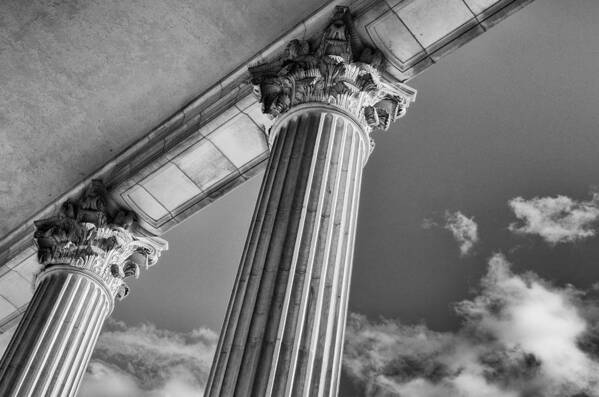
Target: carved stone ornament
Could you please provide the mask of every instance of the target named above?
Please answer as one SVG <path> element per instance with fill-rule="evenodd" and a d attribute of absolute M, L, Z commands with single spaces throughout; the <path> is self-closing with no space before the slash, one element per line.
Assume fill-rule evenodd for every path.
<path fill-rule="evenodd" d="M 254 66 L 249 68 L 256 93 L 262 104 L 262 111 L 274 118 L 286 112 L 295 105 L 310 102 L 322 102 L 342 108 L 357 118 L 368 132 L 374 129 L 387 130 L 392 122 L 404 115 L 408 106 L 415 98 L 415 90 L 399 82 L 391 83 L 382 77 L 384 57 L 378 50 L 365 47 L 353 29 L 351 15 L 347 7 L 337 7 L 332 21 L 317 41 L 313 42 L 302 40 L 294 40 L 289 43 L 284 54 L 274 61 Z"/>
<path fill-rule="evenodd" d="M 129 288 L 123 279 L 132 276 L 139 277 L 140 268 L 146 269 L 156 264 L 162 251 L 168 249 L 168 244 L 165 240 L 155 237 L 144 237 L 136 235 L 130 230 L 136 218 L 135 212 L 120 208 L 109 208 L 106 189 L 101 180 L 93 180 L 83 193 L 79 199 L 66 201 L 57 215 L 46 219 L 35 221 L 36 230 L 34 234 L 35 243 L 38 249 L 38 261 L 46 269 L 55 265 L 69 265 L 89 271 L 101 278 L 114 297 L 122 299 L 128 294 Z"/>

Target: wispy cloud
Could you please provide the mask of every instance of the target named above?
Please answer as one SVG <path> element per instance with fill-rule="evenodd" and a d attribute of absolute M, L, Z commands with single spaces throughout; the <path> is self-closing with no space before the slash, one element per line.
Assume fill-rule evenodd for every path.
<path fill-rule="evenodd" d="M 521 197 L 517 197 L 509 201 L 509 206 L 513 209 L 515 216 L 522 222 L 510 224 L 509 229 L 516 233 L 538 235 L 550 244 L 566 243 L 576 241 L 595 236 L 596 232 L 595 226 L 599 220 L 599 194 L 594 194 L 590 201 L 577 201 L 565 196 L 559 195 L 555 197 L 537 197 L 527 200 Z"/>
<path fill-rule="evenodd" d="M 514 274 L 503 256 L 497 254 L 490 260 L 488 271 L 482 280 L 479 294 L 473 299 L 456 304 L 456 310 L 463 320 L 462 328 L 454 333 L 432 331 L 423 325 L 409 326 L 388 319 L 374 323 L 360 315 L 351 315 L 347 331 L 344 363 L 346 372 L 366 389 L 366 397 L 401 396 L 438 397 L 456 396 L 465 397 L 548 397 L 599 396 L 599 332 L 595 326 L 597 322 L 597 306 L 585 298 L 582 292 L 570 287 L 562 288 L 554 286 L 531 273 L 520 275 Z"/>
<path fill-rule="evenodd" d="M 209 372 L 218 337 L 213 331 L 206 329 L 199 329 L 186 333 L 179 333 L 167 330 L 159 329 L 152 325 L 142 325 L 129 327 L 123 323 L 112 320 L 108 324 L 107 328 L 101 335 L 93 355 L 92 361 L 84 378 L 79 394 L 88 397 L 112 396 L 116 397 L 182 397 L 202 395 Z"/>
<path fill-rule="evenodd" d="M 478 226 L 473 217 L 469 218 L 459 211 L 453 212 L 446 211 L 445 216 L 445 229 L 449 230 L 458 243 L 459 245 L 461 255 L 464 256 L 470 253 L 474 246 L 479 241 L 478 230 Z"/>
<path fill-rule="evenodd" d="M 422 220 L 421 226 L 422 228 L 428 230 L 439 226 L 437 222 L 430 218 L 426 218 Z"/>

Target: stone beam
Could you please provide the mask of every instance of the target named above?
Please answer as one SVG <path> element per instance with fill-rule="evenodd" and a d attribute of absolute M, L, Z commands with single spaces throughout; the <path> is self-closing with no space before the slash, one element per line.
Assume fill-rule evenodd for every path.
<path fill-rule="evenodd" d="M 186 124 L 169 137 L 162 148 L 154 146 L 151 152 L 165 151 L 149 164 L 133 174 L 125 169 L 115 184 L 113 195 L 124 204 L 132 207 L 141 214 L 142 224 L 152 233 L 159 234 L 167 230 L 205 206 L 265 167 L 268 151 L 264 137 L 272 124 L 271 120 L 263 115 L 249 85 L 248 66 L 272 60 L 284 50 L 286 43 L 292 40 L 304 40 L 313 36 L 323 29 L 335 6 L 349 5 L 355 17 L 356 32 L 372 47 L 379 48 L 387 60 L 383 74 L 385 80 L 405 82 L 420 73 L 444 56 L 482 33 L 494 24 L 530 1 L 449 0 L 443 2 L 428 0 L 396 1 L 376 1 L 334 1 L 245 64 L 241 69 L 232 74 L 227 83 L 220 83 L 219 91 L 220 98 L 212 105 L 210 100 L 198 100 L 184 110 Z M 179 181 L 179 191 L 173 196 L 173 180 Z M 185 138 L 170 148 L 166 147 L 184 137 Z"/>
<path fill-rule="evenodd" d="M 9 280 L 32 279 L 37 265 L 30 237 L 34 230 L 33 220 L 47 217 L 56 211 L 66 198 L 80 195 L 93 178 L 104 179 L 113 199 L 138 213 L 146 234 L 161 234 L 193 214 L 265 168 L 269 153 L 266 135 L 273 121 L 261 113 L 259 104 L 252 91 L 248 66 L 272 60 L 282 52 L 289 40 L 310 38 L 326 27 L 336 5 L 351 6 L 356 31 L 367 44 L 380 50 L 389 61 L 383 74 L 387 80 L 407 81 L 440 59 L 530 2 L 532 0 L 450 0 L 446 1 L 424 0 L 335 0 L 292 29 L 171 117 L 61 197 L 0 240 L 0 289 L 15 292 L 8 295 L 9 301 L 0 301 L 0 333 L 11 328 L 19 319 L 32 295 L 27 288 L 11 288 Z"/>

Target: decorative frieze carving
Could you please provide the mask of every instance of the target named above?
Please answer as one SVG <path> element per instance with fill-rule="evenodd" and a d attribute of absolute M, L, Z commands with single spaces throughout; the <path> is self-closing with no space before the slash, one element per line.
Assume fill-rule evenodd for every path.
<path fill-rule="evenodd" d="M 317 41 L 294 40 L 289 43 L 284 54 L 276 60 L 249 68 L 256 93 L 260 100 L 263 112 L 275 118 L 297 104 L 311 102 L 322 102 L 342 108 L 352 114 L 363 126 L 368 133 L 373 129 L 387 130 L 391 123 L 405 114 L 406 109 L 415 96 L 416 91 L 399 82 L 392 83 L 387 81 L 381 76 L 385 61 L 380 51 L 364 46 L 352 27 L 351 15 L 347 7 L 337 7 L 333 20 Z"/>
<path fill-rule="evenodd" d="M 162 250 L 168 249 L 168 244 L 165 240 L 155 237 L 143 237 L 135 234 L 130 230 L 136 217 L 135 213 L 123 208 L 116 208 L 108 202 L 106 189 L 101 180 L 94 180 L 77 200 L 67 200 L 62 206 L 58 214 L 52 217 L 35 222 L 36 231 L 34 235 L 35 243 L 38 249 L 38 260 L 43 266 L 44 270 L 56 265 L 69 265 L 92 272 L 101 279 L 115 298 L 122 299 L 128 294 L 129 289 L 124 279 L 131 276 L 138 278 L 141 268 L 145 269 L 157 263 Z"/>

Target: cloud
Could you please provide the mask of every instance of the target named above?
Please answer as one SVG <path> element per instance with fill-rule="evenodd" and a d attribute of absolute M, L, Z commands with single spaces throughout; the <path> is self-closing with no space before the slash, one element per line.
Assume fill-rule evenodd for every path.
<path fill-rule="evenodd" d="M 425 218 L 422 222 L 421 227 L 426 230 L 434 228 L 439 226 L 433 219 L 429 218 Z"/>
<path fill-rule="evenodd" d="M 213 331 L 203 328 L 184 333 L 160 329 L 148 324 L 129 327 L 124 323 L 109 319 L 106 329 L 100 337 L 78 395 L 89 397 L 182 397 L 202 395 L 209 372 L 218 337 Z"/>
<path fill-rule="evenodd" d="M 599 194 L 595 193 L 590 201 L 577 201 L 565 196 L 559 195 L 555 197 L 537 197 L 527 200 L 521 197 L 517 197 L 509 201 L 509 205 L 513 210 L 515 215 L 521 222 L 520 224 L 514 223 L 510 224 L 509 229 L 513 232 L 521 234 L 534 234 L 538 235 L 550 244 L 566 243 L 576 241 L 595 236 L 596 232 L 595 227 L 599 218 Z"/>
<path fill-rule="evenodd" d="M 467 217 L 459 211 L 451 213 L 446 210 L 445 217 L 445 229 L 449 230 L 458 243 L 459 245 L 461 255 L 466 255 L 471 252 L 472 249 L 479 239 L 478 234 L 478 226 L 474 219 Z"/>
<path fill-rule="evenodd" d="M 393 320 L 385 320 L 375 323 L 360 315 L 352 314 L 348 323 L 345 348 L 344 369 L 350 377 L 364 387 L 366 397 L 404 396 L 409 397 L 588 397 L 599 396 L 599 308 L 586 295 L 570 286 L 563 288 L 554 286 L 532 274 L 514 275 L 503 255 L 496 255 L 490 260 L 487 274 L 482 279 L 479 294 L 472 299 L 458 303 L 454 308 L 464 321 L 457 332 L 436 332 L 423 325 L 409 326 Z"/>

